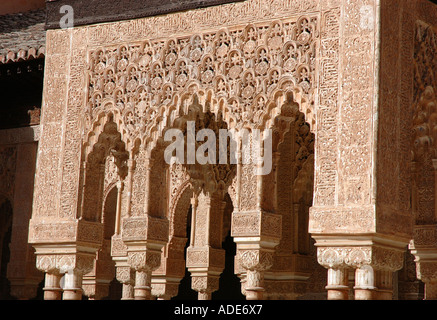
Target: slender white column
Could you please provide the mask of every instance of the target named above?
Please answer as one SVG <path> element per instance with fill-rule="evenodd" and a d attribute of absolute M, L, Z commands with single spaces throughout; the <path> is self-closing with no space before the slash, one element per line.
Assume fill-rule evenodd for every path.
<path fill-rule="evenodd" d="M 64 287 L 63 300 L 81 300 L 82 298 L 82 273 L 74 270 L 69 270 L 66 274 L 65 272 L 64 281 Z"/>
<path fill-rule="evenodd" d="M 348 280 L 349 274 L 348 269 L 344 268 L 340 268 L 336 269 L 332 268 L 328 268 L 328 279 L 326 288 L 328 291 L 328 300 L 348 300 L 348 290 L 349 292 Z"/>
<path fill-rule="evenodd" d="M 61 274 L 46 273 L 45 274 L 45 285 L 43 291 L 44 289 L 44 300 L 61 300 L 62 294 L 62 289 L 60 285 Z"/>

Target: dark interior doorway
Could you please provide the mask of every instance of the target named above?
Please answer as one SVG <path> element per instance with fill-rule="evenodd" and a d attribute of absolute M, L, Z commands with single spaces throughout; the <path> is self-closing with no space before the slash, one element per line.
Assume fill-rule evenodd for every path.
<path fill-rule="evenodd" d="M 234 274 L 234 260 L 236 253 L 236 245 L 231 236 L 229 229 L 221 247 L 225 250 L 225 267 L 220 277 L 219 284 L 219 290 L 212 293 L 212 300 L 245 300 L 245 296 L 241 292 L 241 285 L 240 280 L 237 275 Z M 172 300 L 197 300 L 199 294 L 191 288 L 191 276 L 186 267 L 184 277 L 181 281 L 179 286 L 178 295 L 172 298 Z M 190 243 L 191 227 L 191 205 L 188 211 L 186 234 L 188 239 L 185 248 L 185 257 L 186 255 L 186 251 Z M 230 220 L 230 214 L 229 216 L 224 218 Z M 230 221 L 227 222 L 230 227 Z"/>
<path fill-rule="evenodd" d="M 219 291 L 213 292 L 212 297 L 213 300 L 245 300 L 245 296 L 241 292 L 241 285 L 239 277 L 234 273 L 234 260 L 236 253 L 236 245 L 231 236 L 229 232 L 225 239 L 223 243 L 223 249 L 225 249 L 225 267 L 223 272 L 220 277 L 219 286 Z"/>

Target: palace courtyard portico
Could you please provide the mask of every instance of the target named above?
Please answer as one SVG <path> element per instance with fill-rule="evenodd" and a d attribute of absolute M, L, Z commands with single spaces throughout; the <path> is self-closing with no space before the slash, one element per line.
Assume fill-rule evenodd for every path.
<path fill-rule="evenodd" d="M 311 0 L 183 1 L 179 7 L 171 1 L 129 1 L 130 5 L 118 6 L 118 1 L 95 2 L 54 0 L 46 3 L 46 12 L 41 117 L 30 140 L 13 141 L 4 133 L 22 129 L 0 129 L 0 172 L 10 184 L 0 182 L 0 218 L 9 219 L 2 236 L 12 231 L 7 277 L 15 298 L 34 298 L 41 289 L 45 300 L 114 299 L 214 299 L 224 296 L 238 299 L 437 300 L 437 5 L 428 0 Z M 204 157 L 212 161 L 190 161 L 192 152 L 168 162 L 169 135 L 177 130 L 188 152 L 190 144 L 199 155 L 206 146 L 198 133 L 233 132 Z M 60 28 L 63 4 L 74 9 L 74 27 Z M 21 188 L 7 189 L 14 185 L 26 185 L 28 205 L 20 211 Z M 18 278 L 8 269 L 12 265 L 29 270 Z M 27 167 L 30 182 L 20 175 L 19 165 Z M 11 260 L 26 248 L 26 259 Z M 244 151 L 247 142 L 260 153 Z M 271 171 L 259 172 L 271 160 Z"/>

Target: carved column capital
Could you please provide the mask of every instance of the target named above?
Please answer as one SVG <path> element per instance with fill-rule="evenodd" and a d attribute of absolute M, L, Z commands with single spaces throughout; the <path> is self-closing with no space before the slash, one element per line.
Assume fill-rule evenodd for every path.
<path fill-rule="evenodd" d="M 152 296 L 156 297 L 160 300 L 168 300 L 174 297 L 178 294 L 179 285 L 179 281 L 171 281 L 159 282 L 154 282 L 154 276 L 152 279 Z"/>
<path fill-rule="evenodd" d="M 355 284 L 354 288 L 356 300 L 383 299 L 391 299 L 393 290 L 391 281 L 392 273 L 403 268 L 404 248 L 401 243 L 390 242 L 386 239 L 378 239 L 379 241 L 372 239 L 365 240 L 351 237 L 348 241 L 350 245 L 338 245 L 345 240 L 329 238 L 317 239 L 317 258 L 319 264 L 328 269 L 328 283 L 326 288 L 328 291 L 328 299 L 343 300 L 347 300 L 349 291 L 348 284 L 348 274 L 350 269 L 355 269 Z"/>
<path fill-rule="evenodd" d="M 202 292 L 209 293 L 213 292 L 219 289 L 219 276 L 192 276 L 192 289 L 198 292 Z"/>
<path fill-rule="evenodd" d="M 238 256 L 238 260 L 243 268 L 247 270 L 258 271 L 264 271 L 270 269 L 273 264 L 273 252 L 260 249 L 254 249 L 252 250 L 238 250 L 237 252 Z"/>
<path fill-rule="evenodd" d="M 236 258 L 237 268 L 246 273 L 245 280 L 245 287 L 244 291 L 248 300 L 263 299 L 264 285 L 264 272 L 268 270 L 272 267 L 273 263 L 274 248 L 279 244 L 282 234 L 282 216 L 262 210 L 255 210 L 244 212 L 234 212 L 232 216 L 232 229 L 231 233 L 237 245 L 237 254 Z"/>
<path fill-rule="evenodd" d="M 37 255 L 36 258 L 36 268 L 41 271 L 45 273 L 53 274 L 55 275 L 60 273 L 58 266 L 56 264 L 56 255 Z"/>
<path fill-rule="evenodd" d="M 237 249 L 237 260 L 239 264 L 245 271 L 245 286 L 244 291 L 248 300 L 258 300 L 263 299 L 264 285 L 264 273 L 273 266 L 273 250 L 260 248 L 254 249 Z"/>
<path fill-rule="evenodd" d="M 36 265 L 37 269 L 46 273 L 55 274 L 64 273 L 70 270 L 76 270 L 80 273 L 85 274 L 89 272 L 93 269 L 94 263 L 95 255 L 91 254 L 82 253 L 74 253 L 70 254 L 37 254 L 36 261 Z"/>
<path fill-rule="evenodd" d="M 157 251 L 147 250 L 142 251 L 128 251 L 128 257 L 127 262 L 130 267 L 136 271 L 140 271 L 147 272 L 155 270 L 160 266 L 161 260 L 161 252 Z"/>
<path fill-rule="evenodd" d="M 319 247 L 317 250 L 317 255 L 318 263 L 324 267 L 330 269 L 336 269 L 343 268 L 347 267 L 345 260 L 347 256 L 347 250 L 344 248 Z"/>
<path fill-rule="evenodd" d="M 120 283 L 125 284 L 134 284 L 135 277 L 135 273 L 133 269 L 129 266 L 120 266 L 116 267 L 116 278 Z"/>
<path fill-rule="evenodd" d="M 411 253 L 415 256 L 416 268 L 416 274 L 418 279 L 425 283 L 425 300 L 437 300 L 437 251 L 435 247 L 429 246 L 423 246 L 416 244 L 416 241 L 412 241 L 410 245 Z"/>
<path fill-rule="evenodd" d="M 328 269 L 336 269 L 348 267 L 356 269 L 366 265 L 370 265 L 379 270 L 385 270 L 396 271 L 401 269 L 403 265 L 404 252 L 398 248 L 390 248 L 373 245 L 368 246 L 346 247 L 317 247 L 317 253 L 318 263 Z"/>

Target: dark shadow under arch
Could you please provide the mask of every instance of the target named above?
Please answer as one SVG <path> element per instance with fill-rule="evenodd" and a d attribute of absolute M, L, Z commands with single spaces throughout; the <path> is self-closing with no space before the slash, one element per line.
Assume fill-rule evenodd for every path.
<path fill-rule="evenodd" d="M 10 284 L 7 278 L 7 268 L 10 258 L 10 252 L 9 245 L 11 241 L 12 227 L 12 221 L 13 209 L 10 201 L 6 199 L 0 203 L 0 269 L 0 300 L 11 300 L 15 299 L 10 295 Z"/>

